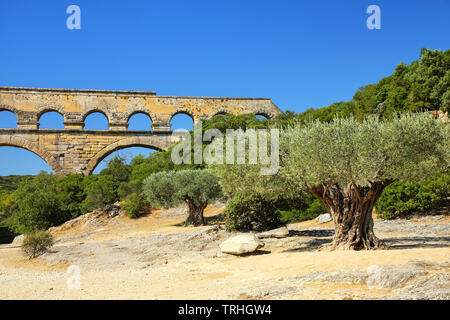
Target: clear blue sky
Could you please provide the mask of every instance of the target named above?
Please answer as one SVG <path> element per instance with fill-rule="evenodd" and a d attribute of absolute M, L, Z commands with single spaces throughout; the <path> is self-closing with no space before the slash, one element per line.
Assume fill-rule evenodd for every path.
<path fill-rule="evenodd" d="M 47 1 L 0 0 L 0 86 L 10 86 L 136 90 L 155 90 L 159 95 L 269 97 L 283 110 L 302 111 L 310 107 L 324 107 L 334 102 L 349 100 L 360 86 L 375 82 L 391 73 L 399 62 L 409 63 L 418 58 L 421 47 L 446 50 L 450 44 L 449 0 L 417 0 L 373 1 L 357 0 L 335 1 L 270 1 L 258 0 L 198 1 L 145 1 L 61 0 Z M 20 149 L 0 147 L 0 175 L 33 173 L 50 169 L 37 156 Z M 68 30 L 66 26 L 66 7 L 76 3 L 81 9 L 81 30 Z M 381 8 L 381 30 L 369 30 L 366 26 L 366 8 L 373 3 Z M 0 115 L 0 127 L 6 127 L 11 120 L 3 111 Z M 57 118 L 48 115 L 47 121 L 50 127 L 56 127 Z M 101 119 L 92 118 L 92 126 L 101 125 Z M 146 128 L 141 118 L 134 125 L 141 128 Z M 179 127 L 189 127 L 188 121 L 180 120 Z M 139 151 L 133 150 L 120 153 L 131 156 Z"/>

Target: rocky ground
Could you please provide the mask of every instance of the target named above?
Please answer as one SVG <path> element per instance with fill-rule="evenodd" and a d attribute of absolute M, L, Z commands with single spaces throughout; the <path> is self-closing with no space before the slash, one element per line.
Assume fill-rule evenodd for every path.
<path fill-rule="evenodd" d="M 375 233 L 391 246 L 389 250 L 364 251 L 319 251 L 322 245 L 330 242 L 333 234 L 333 222 L 308 221 L 288 226 L 288 235 L 279 238 L 263 237 L 264 247 L 250 254 L 238 256 L 221 253 L 220 244 L 237 234 L 228 232 L 219 224 L 223 204 L 206 209 L 210 225 L 196 228 L 179 226 L 187 211 L 183 208 L 155 211 L 141 219 L 129 219 L 120 210 L 96 211 L 51 230 L 57 240 L 51 251 L 40 257 L 30 261 L 24 258 L 17 244 L 0 245 L 0 299 L 367 299 L 450 299 L 450 218 L 443 215 L 411 220 L 375 221 Z M 71 288 L 67 285 L 73 278 L 73 266 L 80 271 L 80 288 Z"/>

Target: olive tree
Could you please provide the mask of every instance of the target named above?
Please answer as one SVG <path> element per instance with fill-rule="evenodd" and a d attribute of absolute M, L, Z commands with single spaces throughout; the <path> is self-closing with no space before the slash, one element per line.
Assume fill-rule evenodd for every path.
<path fill-rule="evenodd" d="M 375 204 L 385 187 L 396 181 L 420 181 L 436 170 L 448 165 L 449 136 L 448 127 L 443 122 L 433 119 L 426 114 L 412 114 L 397 117 L 388 122 L 373 117 L 360 121 L 351 118 L 335 120 L 329 123 L 319 121 L 292 125 L 280 132 L 280 171 L 275 175 L 260 176 L 260 164 L 253 165 L 247 164 L 224 164 L 212 166 L 226 195 L 257 193 L 271 198 L 284 197 L 296 198 L 301 192 L 308 191 L 318 199 L 332 216 L 335 224 L 335 235 L 331 248 L 354 249 L 374 249 L 383 247 L 382 242 L 374 235 L 372 213 Z"/>
<path fill-rule="evenodd" d="M 186 170 L 153 173 L 143 181 L 143 192 L 152 206 L 160 206 L 166 208 L 174 207 L 184 202 L 188 205 L 188 217 L 184 225 L 193 225 L 195 226 L 204 225 L 203 211 L 208 204 L 221 197 L 222 194 L 218 179 L 213 173 L 208 170 L 196 170 L 190 169 Z"/>
<path fill-rule="evenodd" d="M 281 154 L 283 166 L 282 173 L 290 184 L 307 190 L 318 199 L 332 216 L 335 226 L 335 233 L 332 245 L 333 249 L 373 249 L 384 247 L 383 243 L 374 235 L 373 226 L 372 211 L 384 188 L 395 181 L 420 181 L 438 169 L 447 166 L 449 157 L 448 150 L 449 131 L 444 122 L 432 119 L 428 114 L 410 114 L 397 117 L 388 122 L 371 117 L 359 122 L 352 118 L 335 120 L 329 123 L 316 121 L 303 126 L 293 126 L 285 130 L 281 137 Z"/>

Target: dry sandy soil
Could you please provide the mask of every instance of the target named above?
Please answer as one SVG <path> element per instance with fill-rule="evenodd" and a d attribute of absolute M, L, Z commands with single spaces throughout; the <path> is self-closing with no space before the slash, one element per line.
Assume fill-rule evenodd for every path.
<path fill-rule="evenodd" d="M 157 210 L 141 218 L 133 220 L 122 214 L 109 219 L 104 215 L 83 217 L 74 222 L 52 229 L 57 241 L 51 251 L 36 259 L 27 260 L 17 245 L 0 245 L 0 299 L 446 299 L 450 299 L 450 218 L 446 216 L 435 216 L 413 220 L 375 221 L 375 233 L 392 247 L 388 250 L 366 251 L 318 251 L 320 246 L 330 241 L 333 234 L 333 223 L 319 224 L 315 220 L 289 225 L 290 236 L 282 239 L 263 239 L 265 247 L 254 254 L 243 256 L 234 256 L 221 253 L 219 247 L 221 242 L 233 235 L 214 223 L 214 217 L 222 212 L 223 206 L 207 207 L 206 214 L 211 225 L 197 228 L 176 225 L 184 220 L 185 209 Z M 78 289 L 68 287 L 74 276 L 74 272 L 66 272 L 73 265 L 80 269 L 80 285 Z"/>

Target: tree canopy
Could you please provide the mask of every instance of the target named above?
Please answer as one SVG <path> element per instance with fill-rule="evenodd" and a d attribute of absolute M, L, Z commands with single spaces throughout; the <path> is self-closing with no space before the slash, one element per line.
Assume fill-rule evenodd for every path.
<path fill-rule="evenodd" d="M 221 189 L 216 176 L 208 170 L 179 170 L 181 171 L 160 172 L 154 173 L 144 180 L 143 185 L 143 191 L 148 200 L 152 205 L 166 208 L 175 207 L 184 202 L 189 206 L 189 216 L 185 223 L 197 225 L 204 224 L 203 211 L 206 205 L 216 200 L 221 197 Z"/>
<path fill-rule="evenodd" d="M 357 121 L 353 118 L 338 118 L 328 123 L 315 121 L 303 126 L 293 126 L 284 131 L 281 137 L 281 145 L 283 161 L 285 168 L 284 172 L 289 179 L 306 187 L 323 183 L 331 179 L 335 182 L 344 185 L 351 183 L 362 186 L 366 186 L 375 181 L 416 181 L 422 179 L 435 170 L 446 165 L 448 158 L 448 127 L 441 121 L 434 120 L 428 114 L 410 114 L 397 117 L 389 121 L 383 121 L 375 117 L 370 117 L 362 121 Z"/>

